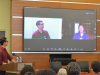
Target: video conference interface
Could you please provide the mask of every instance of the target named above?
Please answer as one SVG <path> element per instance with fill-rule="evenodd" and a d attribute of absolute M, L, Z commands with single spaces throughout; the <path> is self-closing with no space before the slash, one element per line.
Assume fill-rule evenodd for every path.
<path fill-rule="evenodd" d="M 68 9 L 64 9 L 52 8 L 48 8 L 30 7 L 24 7 L 24 51 L 29 51 L 46 52 L 53 52 L 57 51 L 57 52 L 74 51 L 96 51 L 96 45 L 97 23 L 97 11 L 95 10 L 86 10 Z"/>

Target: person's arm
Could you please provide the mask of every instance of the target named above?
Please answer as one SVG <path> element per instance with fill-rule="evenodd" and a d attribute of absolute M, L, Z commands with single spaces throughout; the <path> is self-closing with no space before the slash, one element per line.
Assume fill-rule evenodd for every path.
<path fill-rule="evenodd" d="M 10 60 L 14 63 L 16 63 L 16 61 L 14 59 Z"/>
<path fill-rule="evenodd" d="M 74 33 L 73 40 L 76 39 L 76 35 Z"/>
<path fill-rule="evenodd" d="M 33 32 L 32 38 L 35 38 L 35 34 Z"/>
<path fill-rule="evenodd" d="M 87 36 L 87 40 L 89 40 L 88 34 Z"/>
<path fill-rule="evenodd" d="M 7 59 L 11 60 L 10 61 L 14 60 L 9 54 L 6 50 L 7 54 Z"/>
<path fill-rule="evenodd" d="M 89 40 L 89 38 L 87 34 L 85 34 L 84 38 L 85 36 L 85 40 Z"/>
<path fill-rule="evenodd" d="M 50 36 L 48 32 L 47 33 L 47 38 L 51 39 L 50 38 Z"/>
<path fill-rule="evenodd" d="M 8 52 L 7 53 L 7 59 L 8 59 L 14 63 L 16 63 L 16 61 L 10 56 Z"/>
<path fill-rule="evenodd" d="M 75 33 L 73 37 L 73 40 L 80 40 L 80 33 Z"/>
<path fill-rule="evenodd" d="M 3 62 L 2 64 L 8 64 L 4 62 Z"/>
<path fill-rule="evenodd" d="M 0 65 L 4 64 L 3 63 L 2 58 L 2 52 L 0 52 Z"/>
<path fill-rule="evenodd" d="M 16 63 L 16 61 L 10 56 L 8 52 L 7 53 L 7 59 L 8 59 L 14 63 Z"/>
<path fill-rule="evenodd" d="M 3 57 L 1 56 L 3 56 L 1 51 L 0 53 L 0 65 L 4 64 L 8 64 L 4 62 L 2 60 Z"/>

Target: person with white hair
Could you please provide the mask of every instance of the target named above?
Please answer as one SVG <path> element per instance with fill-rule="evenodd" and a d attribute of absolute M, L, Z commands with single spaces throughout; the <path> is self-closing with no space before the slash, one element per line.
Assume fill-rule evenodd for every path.
<path fill-rule="evenodd" d="M 61 68 L 60 70 L 59 68 L 58 75 L 67 75 L 66 70 L 66 69 Z"/>

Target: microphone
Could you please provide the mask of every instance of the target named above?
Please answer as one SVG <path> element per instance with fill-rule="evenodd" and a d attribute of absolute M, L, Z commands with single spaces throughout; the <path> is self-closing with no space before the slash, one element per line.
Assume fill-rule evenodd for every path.
<path fill-rule="evenodd" d="M 14 53 L 11 54 L 14 56 L 20 57 Z M 27 62 L 27 61 L 23 59 L 23 60 Z M 22 62 L 23 62 L 23 61 L 22 60 Z"/>
<path fill-rule="evenodd" d="M 14 56 L 20 57 L 14 53 L 11 54 Z"/>

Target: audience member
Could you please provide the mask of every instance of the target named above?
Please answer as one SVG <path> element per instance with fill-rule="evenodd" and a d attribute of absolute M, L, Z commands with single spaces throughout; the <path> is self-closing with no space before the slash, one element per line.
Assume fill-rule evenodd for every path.
<path fill-rule="evenodd" d="M 24 66 L 25 67 L 21 70 L 20 74 L 23 75 L 35 75 L 35 72 L 32 66 L 31 65 L 28 65 Z"/>
<path fill-rule="evenodd" d="M 98 61 L 94 61 L 91 63 L 91 67 L 94 73 L 94 75 L 99 75 L 100 73 L 100 63 Z"/>
<path fill-rule="evenodd" d="M 55 71 L 54 71 L 50 69 L 45 69 L 43 70 L 39 70 L 36 75 L 56 75 Z"/>
<path fill-rule="evenodd" d="M 81 70 L 79 65 L 75 62 L 72 62 L 68 64 L 66 68 L 67 74 L 68 75 L 80 75 Z"/>
<path fill-rule="evenodd" d="M 36 75 L 32 72 L 27 72 L 23 75 Z"/>
<path fill-rule="evenodd" d="M 60 70 L 59 68 L 58 75 L 67 75 L 66 70 L 66 69 L 61 68 Z"/>

